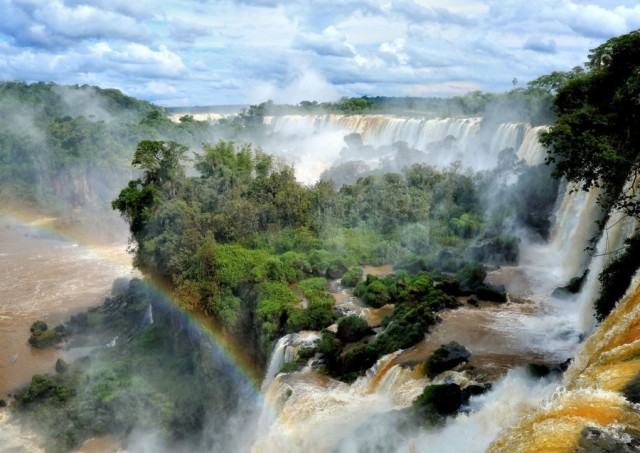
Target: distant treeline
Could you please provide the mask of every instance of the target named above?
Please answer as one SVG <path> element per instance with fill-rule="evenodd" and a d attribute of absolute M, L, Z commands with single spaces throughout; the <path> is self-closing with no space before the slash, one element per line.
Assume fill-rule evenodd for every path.
<path fill-rule="evenodd" d="M 553 119 L 551 107 L 554 98 L 548 89 L 533 82 L 527 89 L 515 89 L 505 93 L 487 93 L 479 91 L 470 92 L 464 95 L 447 98 L 429 97 L 386 97 L 382 96 L 370 97 L 344 97 L 334 102 L 302 101 L 296 105 L 284 104 L 276 104 L 271 100 L 252 106 L 240 113 L 249 117 L 260 117 L 270 115 L 301 114 L 321 114 L 325 113 L 346 114 L 397 114 L 409 116 L 432 117 L 451 117 L 488 116 L 497 122 L 528 122 L 534 125 L 549 124 Z"/>

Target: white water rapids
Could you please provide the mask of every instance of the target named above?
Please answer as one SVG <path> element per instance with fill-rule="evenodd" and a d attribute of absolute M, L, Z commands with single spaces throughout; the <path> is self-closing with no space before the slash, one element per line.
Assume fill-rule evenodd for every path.
<path fill-rule="evenodd" d="M 273 375 L 287 360 L 275 354 L 264 389 L 272 416 L 271 426 L 262 428 L 261 436 L 252 449 L 256 452 L 340 451 L 351 452 L 379 450 L 439 452 L 452 451 L 483 452 L 500 432 L 516 423 L 520 417 L 551 396 L 561 383 L 545 379 L 537 380 L 527 375 L 522 365 L 532 362 L 559 363 L 575 356 L 580 342 L 594 326 L 593 303 L 599 291 L 597 276 L 613 255 L 606 252 L 619 249 L 637 226 L 631 221 L 621 221 L 617 214 L 612 214 L 593 258 L 584 250 L 597 230 L 596 221 L 603 216 L 596 203 L 597 191 L 584 192 L 568 186 L 559 194 L 552 233 L 547 243 L 522 242 L 519 267 L 506 266 L 490 274 L 489 280 L 506 286 L 512 298 L 524 302 L 472 309 L 468 307 L 442 315 L 444 319 L 421 345 L 384 357 L 365 375 L 349 386 L 318 374 L 311 365 L 313 360 L 301 372 Z M 546 153 L 538 141 L 539 134 L 547 128 L 511 123 L 500 124 L 488 140 L 481 130 L 480 119 L 415 120 L 373 116 L 355 117 L 335 115 L 309 116 L 292 115 L 265 119 L 271 130 L 297 141 L 313 132 L 312 147 L 324 137 L 334 137 L 324 143 L 329 156 L 318 152 L 322 159 L 339 156 L 338 137 L 350 132 L 360 132 L 364 145 L 387 146 L 400 139 L 426 153 L 425 164 L 444 165 L 456 159 L 476 170 L 491 168 L 497 163 L 497 153 L 504 148 L 513 148 L 518 158 L 530 165 L 543 164 Z M 429 382 L 410 366 L 400 366 L 406 359 L 424 358 L 439 345 L 454 339 L 466 345 L 472 353 L 472 362 L 500 376 L 489 393 L 471 399 L 469 412 L 447 420 L 445 427 L 435 430 L 425 429 L 409 438 L 399 438 L 392 423 L 383 422 L 392 410 L 407 407 Z M 566 285 L 571 278 L 581 275 L 590 268 L 582 293 L 564 300 L 554 299 L 551 294 L 555 288 Z M 297 172 L 305 177 L 324 165 L 324 160 L 307 160 L 307 154 L 296 163 Z M 456 148 L 446 155 L 436 144 L 448 137 L 454 138 Z M 373 429 L 364 423 L 376 416 L 382 417 Z"/>

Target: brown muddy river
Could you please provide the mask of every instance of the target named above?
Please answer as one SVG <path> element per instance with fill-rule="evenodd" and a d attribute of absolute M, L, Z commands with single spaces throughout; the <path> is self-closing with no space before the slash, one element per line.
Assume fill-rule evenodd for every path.
<path fill-rule="evenodd" d="M 70 315 L 92 306 L 99 305 L 110 292 L 114 279 L 121 277 L 132 277 L 131 260 L 124 243 L 95 246 L 78 245 L 72 238 L 54 238 L 48 231 L 48 226 L 54 219 L 41 219 L 23 223 L 8 217 L 0 217 L 0 344 L 0 398 L 4 397 L 14 389 L 28 382 L 33 374 L 52 372 L 55 361 L 60 356 L 60 349 L 50 348 L 41 351 L 30 347 L 27 342 L 31 324 L 38 319 L 44 320 L 51 328 L 68 319 Z"/>

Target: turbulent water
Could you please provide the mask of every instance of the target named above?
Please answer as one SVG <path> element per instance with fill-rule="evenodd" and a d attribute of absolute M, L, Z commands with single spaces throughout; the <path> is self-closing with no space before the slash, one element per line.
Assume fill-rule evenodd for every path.
<path fill-rule="evenodd" d="M 506 285 L 513 302 L 499 306 L 487 303 L 480 310 L 468 307 L 442 315 L 443 321 L 420 345 L 384 357 L 363 377 L 350 386 L 321 376 L 309 365 L 300 372 L 273 376 L 273 372 L 287 361 L 283 353 L 275 354 L 265 392 L 273 412 L 253 450 L 258 451 L 367 451 L 371 449 L 410 451 L 485 451 L 496 437 L 553 395 L 560 383 L 548 380 L 534 380 L 520 367 L 532 362 L 560 363 L 576 355 L 582 339 L 594 327 L 593 302 L 599 291 L 598 274 L 615 255 L 607 252 L 619 249 L 636 227 L 634 222 L 612 215 L 598 244 L 594 258 L 584 250 L 597 232 L 596 222 L 604 216 L 596 203 L 598 191 L 583 192 L 571 186 L 563 186 L 558 199 L 551 236 L 547 242 L 532 242 L 523 236 L 520 265 L 515 267 L 506 266 L 490 274 L 489 280 Z M 382 116 L 292 115 L 264 119 L 271 131 L 292 140 L 294 150 L 301 142 L 304 156 L 296 162 L 296 171 L 310 182 L 320 169 L 340 158 L 343 144 L 339 139 L 347 133 L 358 132 L 364 145 L 388 146 L 400 140 L 423 152 L 425 163 L 443 166 L 459 158 L 465 167 L 481 170 L 496 166 L 499 151 L 512 147 L 519 159 L 530 165 L 543 164 L 546 154 L 537 139 L 546 128 L 512 123 L 501 124 L 491 129 L 483 128 L 480 118 L 423 120 Z M 437 346 L 453 339 L 464 344 L 472 351 L 471 364 L 484 371 L 488 378 L 498 380 L 490 393 L 470 399 L 470 412 L 448 420 L 444 428 L 436 431 L 425 431 L 410 439 L 398 439 L 390 422 L 386 429 L 384 421 L 373 431 L 362 430 L 362 425 L 368 418 L 408 406 L 428 382 L 419 366 L 411 365 L 423 361 Z M 562 300 L 552 298 L 552 291 L 590 268 L 584 289 L 578 296 Z M 367 313 L 342 290 L 336 294 L 338 303 L 368 319 Z M 382 160 L 374 156 L 367 161 L 374 169 Z M 323 153 L 311 153 L 320 142 Z M 280 346 L 296 340 L 290 335 Z M 463 380 L 466 376 L 451 376 Z"/>

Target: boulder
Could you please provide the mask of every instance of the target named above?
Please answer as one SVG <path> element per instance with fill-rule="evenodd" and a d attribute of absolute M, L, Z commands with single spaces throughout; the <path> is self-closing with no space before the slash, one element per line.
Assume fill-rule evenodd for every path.
<path fill-rule="evenodd" d="M 454 341 L 453 341 L 443 345 L 442 345 L 432 353 L 425 363 L 425 371 L 429 378 L 433 378 L 440 373 L 454 368 L 468 360 L 471 354 L 464 346 Z"/>

